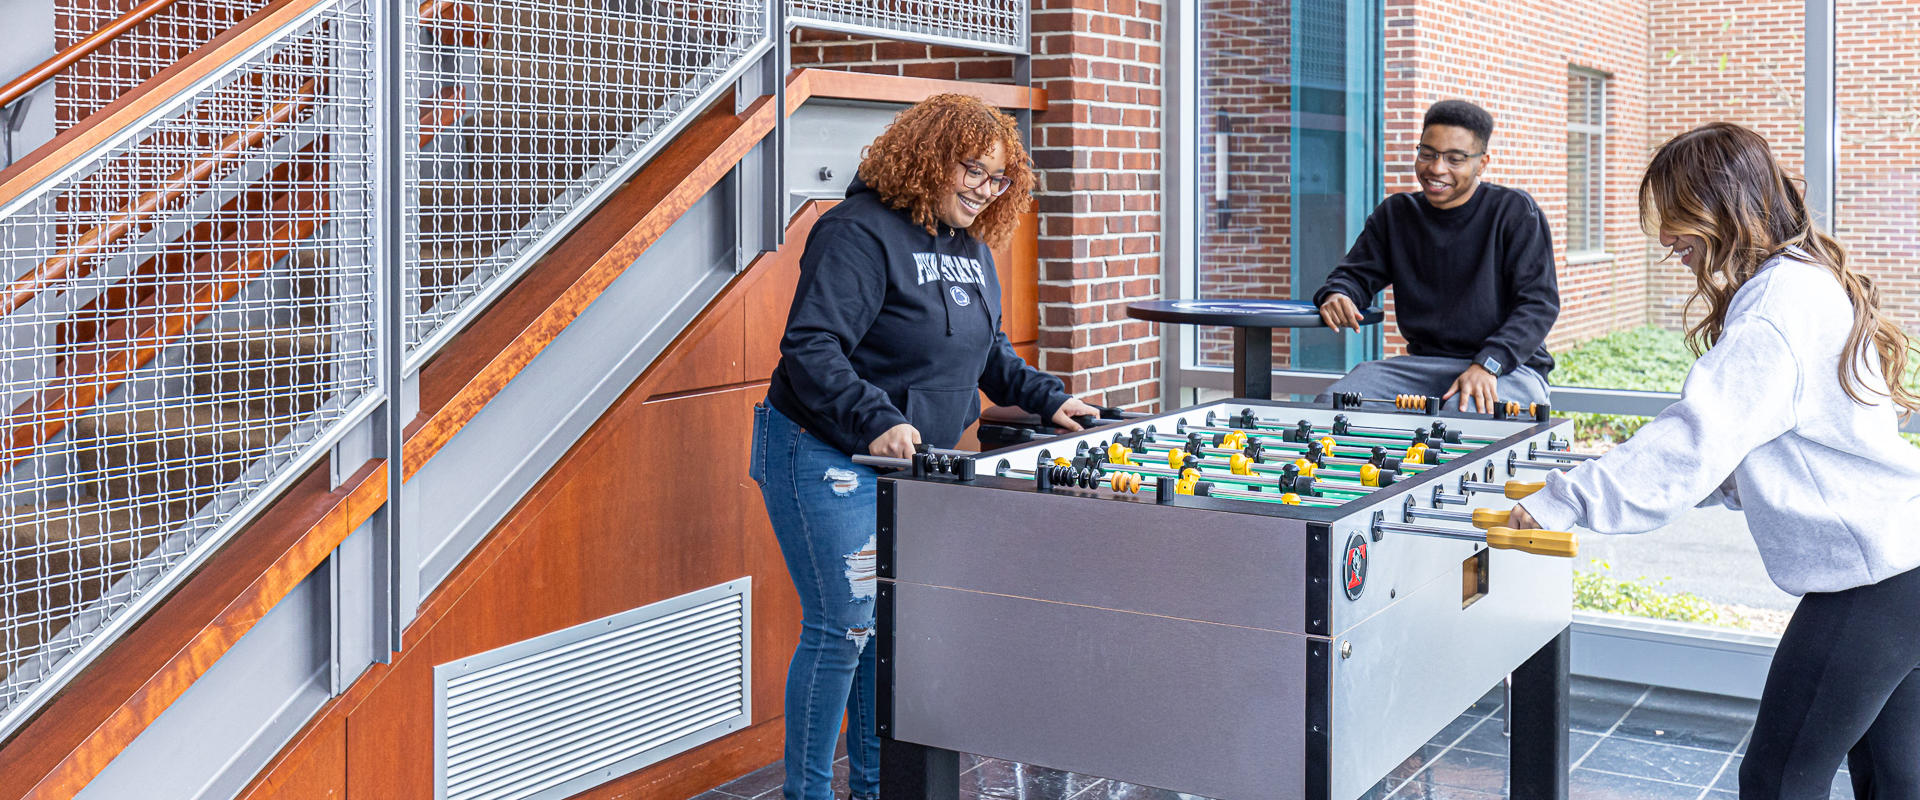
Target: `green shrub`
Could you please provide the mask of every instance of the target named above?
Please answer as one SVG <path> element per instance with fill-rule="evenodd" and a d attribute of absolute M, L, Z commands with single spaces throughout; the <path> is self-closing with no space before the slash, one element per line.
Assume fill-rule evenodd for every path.
<path fill-rule="evenodd" d="M 1556 356 L 1556 365 L 1552 375 L 1558 385 L 1651 391 L 1678 392 L 1695 358 L 1686 346 L 1683 334 L 1649 325 L 1609 333 Z"/>
<path fill-rule="evenodd" d="M 1610 333 L 1557 355 L 1552 381 L 1558 385 L 1646 391 L 1678 392 L 1695 358 L 1686 345 L 1683 333 L 1648 325 Z M 1567 414 L 1574 423 L 1574 441 L 1584 443 L 1625 441 L 1649 421 L 1649 417 L 1584 413 Z M 1920 353 L 1914 354 L 1905 377 L 1905 385 L 1920 392 Z M 1920 447 L 1920 434 L 1902 434 L 1910 442 Z"/>
<path fill-rule="evenodd" d="M 1560 385 L 1650 391 L 1679 391 L 1694 358 L 1686 346 L 1683 334 L 1648 325 L 1606 334 L 1556 356 L 1556 366 L 1552 374 L 1555 383 Z M 1652 418 L 1640 416 L 1576 413 L 1568 415 L 1574 424 L 1574 440 L 1584 443 L 1625 441 Z"/>
<path fill-rule="evenodd" d="M 1610 574 L 1611 563 L 1597 560 L 1595 571 L 1576 570 L 1573 575 L 1574 605 L 1576 609 L 1648 618 L 1671 620 L 1709 625 L 1723 625 L 1723 617 L 1711 602 L 1692 593 L 1672 593 L 1661 590 L 1666 579 L 1650 581 L 1643 577 L 1626 581 Z M 1738 620 L 1726 620 L 1732 624 Z"/>

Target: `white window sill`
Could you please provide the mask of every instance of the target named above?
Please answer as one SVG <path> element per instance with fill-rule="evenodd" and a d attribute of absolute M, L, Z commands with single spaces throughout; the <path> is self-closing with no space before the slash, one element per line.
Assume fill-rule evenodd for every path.
<path fill-rule="evenodd" d="M 1614 261 L 1616 258 L 1615 254 L 1604 251 L 1589 251 L 1585 252 L 1571 253 L 1567 255 L 1567 262 L 1569 266 L 1574 266 Z"/>

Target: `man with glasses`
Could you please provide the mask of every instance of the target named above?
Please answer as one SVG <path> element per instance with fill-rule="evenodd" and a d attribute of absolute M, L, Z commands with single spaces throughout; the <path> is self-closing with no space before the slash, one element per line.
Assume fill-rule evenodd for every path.
<path fill-rule="evenodd" d="M 1560 309 L 1551 236 L 1545 216 L 1527 192 L 1479 180 L 1492 158 L 1487 149 L 1494 122 L 1486 110 L 1462 99 L 1436 102 L 1425 114 L 1421 142 L 1413 154 L 1418 190 L 1389 196 L 1370 216 L 1357 240 L 1313 298 L 1328 327 L 1360 329 L 1359 305 L 1390 285 L 1394 288 L 1394 313 L 1410 354 L 1361 364 L 1327 390 L 1376 397 L 1410 394 L 1458 398 L 1458 409 L 1488 412 L 1499 402 L 1546 403 L 1549 398 L 1546 376 L 1555 363 L 1543 345 Z"/>

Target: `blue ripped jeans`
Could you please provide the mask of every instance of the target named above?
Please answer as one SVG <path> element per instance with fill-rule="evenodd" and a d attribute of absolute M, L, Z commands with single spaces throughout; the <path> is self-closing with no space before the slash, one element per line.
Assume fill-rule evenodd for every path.
<path fill-rule="evenodd" d="M 767 512 L 801 603 L 802 623 L 799 645 L 790 664 L 785 693 L 785 800 L 830 800 L 833 762 L 843 709 L 846 713 L 851 792 L 856 800 L 878 797 L 878 738 L 875 729 L 875 649 L 869 646 L 874 627 L 876 493 L 874 471 L 811 435 L 763 402 L 756 406 L 750 474 L 761 489 Z"/>

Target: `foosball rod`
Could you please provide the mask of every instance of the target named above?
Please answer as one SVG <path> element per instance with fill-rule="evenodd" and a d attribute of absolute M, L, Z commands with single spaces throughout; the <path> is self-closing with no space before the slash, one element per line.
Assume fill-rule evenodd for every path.
<path fill-rule="evenodd" d="M 1324 435 L 1306 442 L 1285 438 L 1278 434 L 1244 429 L 1200 426 L 1184 426 L 1180 432 L 1190 436 L 1199 433 L 1211 433 L 1223 436 L 1235 433 L 1257 440 L 1263 448 L 1283 449 L 1289 452 L 1326 451 L 1326 441 L 1332 440 L 1334 452 L 1327 454 L 1350 458 L 1368 458 L 1375 447 L 1391 452 L 1406 444 L 1401 456 L 1404 461 L 1406 452 L 1419 448 L 1434 459 L 1432 465 L 1442 464 L 1453 459 L 1470 455 L 1471 450 L 1446 448 L 1433 442 L 1415 442 L 1409 445 L 1403 440 L 1393 441 L 1391 445 L 1375 440 L 1356 440 L 1351 437 Z M 1155 431 L 1155 438 L 1170 437 L 1173 442 L 1186 442 L 1176 436 Z"/>
<path fill-rule="evenodd" d="M 1321 442 L 1305 443 L 1274 439 L 1271 435 L 1254 434 L 1261 437 L 1259 441 L 1262 448 L 1293 455 L 1317 451 L 1321 452 L 1331 459 L 1341 459 L 1333 463 L 1371 463 L 1375 448 L 1384 454 L 1389 451 L 1379 443 L 1341 445 L 1336 441 L 1331 454 Z M 1180 439 L 1177 435 L 1154 432 L 1148 444 L 1159 449 L 1187 449 L 1188 440 Z M 1245 451 L 1221 446 L 1211 446 L 1201 445 L 1200 451 L 1207 454 L 1226 455 Z M 1213 430 L 1188 428 L 1194 433 L 1219 432 L 1238 429 L 1223 429 Z M 1406 464 L 1424 469 L 1444 462 L 1432 464 Z M 1454 451 L 1441 451 L 1443 455 L 1455 455 Z"/>
<path fill-rule="evenodd" d="M 1429 519 L 1469 523 L 1478 528 L 1485 529 L 1500 526 L 1509 526 L 1512 510 L 1501 510 L 1481 508 L 1470 511 L 1455 511 L 1436 508 L 1423 508 L 1417 505 L 1416 499 L 1412 496 L 1408 496 L 1402 506 L 1402 521 L 1409 523 L 1416 519 Z"/>
<path fill-rule="evenodd" d="M 1401 394 L 1391 398 L 1367 398 L 1356 392 L 1333 392 L 1332 397 L 1334 410 L 1359 408 L 1362 403 L 1374 403 L 1391 404 L 1400 410 L 1419 411 L 1429 415 L 1437 415 L 1445 402 L 1441 397 Z M 1479 411 L 1499 420 L 1530 416 L 1537 422 L 1546 422 L 1550 414 L 1551 406 L 1541 403 L 1520 404 L 1514 400 L 1497 404 L 1491 409 Z"/>
<path fill-rule="evenodd" d="M 1384 533 L 1409 534 L 1477 542 L 1483 542 L 1494 549 L 1508 549 L 1542 555 L 1570 558 L 1578 554 L 1578 539 L 1574 533 L 1531 529 L 1519 530 L 1504 526 L 1491 527 L 1483 531 L 1465 531 L 1418 525 L 1388 523 L 1384 521 L 1384 512 L 1375 511 L 1371 531 L 1376 537 Z"/>
<path fill-rule="evenodd" d="M 1182 422 L 1176 426 L 1176 432 L 1184 433 L 1192 431 L 1216 433 L 1237 432 L 1270 440 L 1276 439 L 1289 444 L 1301 444 L 1304 437 L 1317 441 L 1324 438 L 1331 438 L 1338 444 L 1353 447 L 1366 447 L 1378 445 L 1424 444 L 1430 448 L 1450 453 L 1465 453 L 1474 448 L 1446 446 L 1464 443 L 1471 439 L 1475 444 L 1485 444 L 1498 440 L 1492 437 L 1458 435 L 1458 442 L 1430 435 L 1425 441 L 1420 441 L 1419 430 L 1367 429 L 1383 431 L 1379 433 L 1358 432 L 1359 428 L 1352 427 L 1342 430 L 1326 426 L 1316 426 L 1307 421 L 1304 430 L 1298 423 L 1289 425 L 1261 419 L 1261 424 L 1254 427 L 1241 427 L 1208 423 L 1195 424 Z"/>
<path fill-rule="evenodd" d="M 1209 486 L 1205 490 L 1206 496 L 1233 498 L 1281 504 L 1336 508 L 1344 502 L 1284 491 L 1265 492 L 1231 489 Z M 1095 481 L 1088 485 L 1078 485 L 1081 489 L 1100 490 L 1109 489 L 1117 493 L 1130 494 L 1139 492 L 1144 483 L 1123 481 L 1126 476 L 1152 475 L 1171 484 L 1176 479 L 1166 471 L 1155 468 L 1142 468 L 1138 465 L 1101 464 L 1100 467 L 1111 467 L 1113 471 L 1104 473 L 1105 480 Z M 1038 472 L 1014 469 L 1003 459 L 994 472 L 1000 477 L 1038 481 Z M 1190 486 L 1198 486 L 1200 476 L 1196 475 Z M 1245 481 L 1234 481 L 1251 485 L 1271 485 L 1263 483 L 1257 484 Z M 1190 488 L 1183 494 L 1199 494 Z"/>
<path fill-rule="evenodd" d="M 1411 473 L 1416 473 L 1437 467 L 1441 464 L 1420 464 L 1407 462 L 1399 458 L 1389 459 L 1397 464 L 1390 466 L 1375 463 L 1370 455 L 1366 458 L 1347 456 L 1324 455 L 1320 457 L 1320 466 L 1351 467 L 1356 470 L 1363 465 L 1372 465 L 1378 468 Z M 1290 447 L 1286 449 L 1275 447 L 1268 455 L 1285 458 L 1286 462 L 1278 461 L 1257 463 L 1251 468 L 1259 471 L 1278 472 L 1284 463 L 1307 456 L 1314 451 L 1310 448 Z M 1189 448 L 1169 442 L 1143 442 L 1141 453 L 1156 455 L 1164 458 L 1166 453 L 1177 451 L 1190 452 Z M 1247 451 L 1221 447 L 1201 447 L 1197 450 L 1204 455 L 1233 457 L 1246 455 Z"/>

